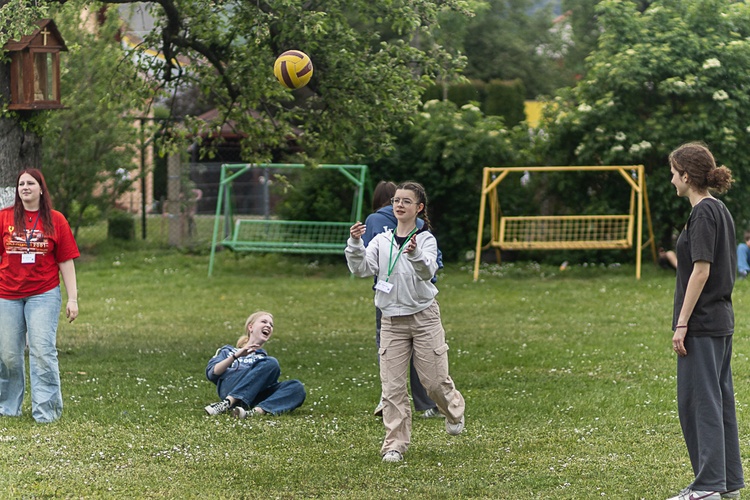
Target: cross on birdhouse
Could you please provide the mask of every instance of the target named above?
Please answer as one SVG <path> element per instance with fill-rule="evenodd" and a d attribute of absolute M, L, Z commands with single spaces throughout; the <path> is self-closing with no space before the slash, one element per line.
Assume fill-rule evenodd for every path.
<path fill-rule="evenodd" d="M 64 107 L 60 101 L 60 52 L 68 50 L 57 28 L 51 19 L 45 19 L 37 22 L 38 28 L 32 34 L 22 37 L 19 41 L 13 40 L 7 42 L 3 48 L 10 56 L 10 71 L 11 101 L 8 106 L 8 110 L 23 110 L 56 109 Z"/>
<path fill-rule="evenodd" d="M 45 28 L 39 33 L 43 35 L 43 46 L 47 46 L 47 36 L 51 34 L 51 32 L 46 29 L 48 28 Z"/>

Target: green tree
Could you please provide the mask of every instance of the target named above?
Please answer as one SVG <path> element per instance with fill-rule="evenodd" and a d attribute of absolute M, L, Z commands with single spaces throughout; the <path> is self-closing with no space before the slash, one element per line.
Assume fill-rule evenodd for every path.
<path fill-rule="evenodd" d="M 706 142 L 719 161 L 732 169 L 738 185 L 723 198 L 734 214 L 739 232 L 750 224 L 750 192 L 741 185 L 750 175 L 746 162 L 750 151 L 750 4 L 725 0 L 665 0 L 653 2 L 642 14 L 634 2 L 607 0 L 599 3 L 598 16 L 601 32 L 597 48 L 589 57 L 586 78 L 575 87 L 563 90 L 548 109 L 543 128 L 545 132 L 544 153 L 549 164 L 607 164 L 611 165 L 644 164 L 647 172 L 650 203 L 659 242 L 667 246 L 675 230 L 684 223 L 689 206 L 677 198 L 671 185 L 667 157 L 670 151 L 684 142 L 698 140 Z M 584 201 L 590 194 L 585 186 L 567 187 L 566 199 Z M 594 188 L 604 199 L 615 183 L 604 183 Z"/>
<path fill-rule="evenodd" d="M 424 184 L 428 197 L 428 216 L 446 261 L 454 261 L 465 256 L 465 252 L 475 247 L 483 166 L 524 165 L 532 161 L 530 154 L 531 141 L 525 127 L 507 128 L 500 116 L 486 116 L 474 105 L 468 104 L 458 108 L 453 102 L 432 100 L 425 103 L 423 111 L 416 116 L 410 126 L 399 134 L 399 139 L 394 153 L 379 161 L 371 161 L 371 173 L 374 183 L 382 179 L 399 182 L 411 179 Z M 530 196 L 522 188 L 509 193 L 508 205 L 517 205 Z"/>
<path fill-rule="evenodd" d="M 557 88 L 572 83 L 573 74 L 560 65 L 559 61 L 564 56 L 563 47 L 565 33 L 561 26 L 557 28 L 553 25 L 552 4 L 535 10 L 532 0 L 488 0 L 468 22 L 468 28 L 459 32 L 465 34 L 462 44 L 468 63 L 464 71 L 467 77 L 489 81 L 494 79 L 507 81 L 519 79 L 523 81 L 529 99 L 542 95 L 551 95 Z"/>
<path fill-rule="evenodd" d="M 117 15 L 99 16 L 100 23 L 92 29 L 89 18 L 82 19 L 83 2 L 78 1 L 69 2 L 56 13 L 57 24 L 70 51 L 61 63 L 61 91 L 66 109 L 50 113 L 44 137 L 43 147 L 44 171 L 57 208 L 67 216 L 75 232 L 82 222 L 86 210 L 93 206 L 104 212 L 114 206 L 116 198 L 131 186 L 130 169 L 135 167 L 134 161 L 139 130 L 132 116 L 145 107 L 143 99 L 139 97 L 140 79 L 131 60 L 122 58 L 122 50 L 117 38 L 122 23 Z"/>
<path fill-rule="evenodd" d="M 311 158 L 325 161 L 353 161 L 362 156 L 383 155 L 393 146 L 392 126 L 408 121 L 421 104 L 419 98 L 423 83 L 430 80 L 438 69 L 446 71 L 444 51 L 435 44 L 424 50 L 410 43 L 416 35 L 434 29 L 440 9 L 452 9 L 468 14 L 461 0 L 418 0 L 409 2 L 385 0 L 334 0 L 303 2 L 291 0 L 272 0 L 253 2 L 234 0 L 158 0 L 147 5 L 156 21 L 155 28 L 144 41 L 144 47 L 159 49 L 164 58 L 140 57 L 142 74 L 149 77 L 154 92 L 160 89 L 173 92 L 194 84 L 219 109 L 222 122 L 231 122 L 235 130 L 246 137 L 244 160 L 280 160 L 302 150 Z M 283 88 L 273 77 L 272 68 L 277 54 L 292 48 L 302 50 L 311 56 L 315 69 L 312 81 L 304 89 L 292 92 Z M 14 21 L 19 11 L 32 20 L 45 16 L 48 3 L 0 0 L 0 26 Z M 12 116 L 5 123 L 19 137 L 0 170 L 16 171 L 25 160 L 21 160 L 24 128 L 19 117 Z M 375 28 L 357 30 L 356 18 L 377 19 L 380 25 L 390 27 L 398 38 L 385 40 Z M 0 89 L 7 101 L 7 69 L 0 73 Z M 104 4 L 92 3 L 92 9 L 97 10 L 103 5 L 129 4 L 134 0 L 115 0 Z M 201 124 L 188 119 L 185 124 L 188 133 L 196 134 Z M 39 143 L 37 135 L 24 140 L 27 148 L 34 138 Z M 37 143 L 31 147 L 32 153 L 40 150 Z M 11 137 L 7 131 L 0 137 Z M 0 140 L 0 151 L 6 150 Z"/>
<path fill-rule="evenodd" d="M 596 13 L 596 7 L 601 0 L 563 0 L 562 7 L 567 22 L 570 27 L 569 40 L 564 49 L 563 64 L 566 70 L 573 74 L 575 79 L 585 75 L 585 59 L 595 48 L 600 33 Z"/>
<path fill-rule="evenodd" d="M 309 157 L 327 161 L 355 160 L 365 154 L 384 154 L 392 146 L 391 126 L 408 120 L 418 107 L 422 81 L 434 75 L 443 50 L 433 46 L 428 51 L 410 43 L 415 34 L 431 30 L 441 8 L 462 9 L 460 0 L 393 2 L 388 0 L 304 2 L 281 0 L 258 2 L 195 0 L 180 2 L 161 0 L 152 4 L 152 13 L 157 19 L 156 29 L 145 40 L 145 45 L 159 47 L 165 56 L 162 60 L 144 60 L 148 74 L 171 90 L 179 85 L 196 84 L 217 106 L 224 121 L 232 121 L 237 130 L 246 135 L 244 156 L 248 160 L 284 160 L 296 151 L 304 151 Z M 290 93 L 273 78 L 272 69 L 275 56 L 288 49 L 302 50 L 311 57 L 314 67 L 313 79 L 305 88 Z M 382 37 L 376 27 L 389 27 L 389 39 Z M 358 21 L 363 18 L 377 20 L 369 25 Z"/>
<path fill-rule="evenodd" d="M 45 112 L 11 112 L 3 105 L 3 113 L 0 113 L 0 188 L 14 186 L 18 171 L 24 168 L 39 167 L 41 160 L 41 139 L 39 133 L 43 127 Z M 48 3 L 36 4 L 33 8 L 24 0 L 0 0 L 0 48 L 11 40 L 20 40 L 22 36 L 33 32 L 37 27 L 35 21 L 48 17 Z M 0 98 L 3 103 L 9 103 L 11 95 L 10 80 L 10 64 L 6 61 L 0 67 Z"/>
<path fill-rule="evenodd" d="M 597 6 L 603 0 L 562 0 L 561 7 L 565 20 L 561 24 L 567 26 L 562 48 L 563 55 L 560 62 L 565 71 L 577 79 L 585 75 L 585 59 L 595 49 L 601 32 L 597 14 Z M 648 0 L 640 1 L 628 0 L 633 3 L 638 12 L 644 12 L 652 2 Z"/>

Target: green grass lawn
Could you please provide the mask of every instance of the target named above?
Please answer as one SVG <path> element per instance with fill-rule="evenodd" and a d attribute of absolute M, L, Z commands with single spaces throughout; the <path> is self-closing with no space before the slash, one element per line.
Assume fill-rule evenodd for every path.
<path fill-rule="evenodd" d="M 87 255 L 78 261 L 81 317 L 72 325 L 62 324 L 58 338 L 65 408 L 61 421 L 43 426 L 32 421 L 28 393 L 22 418 L 0 418 L 0 497 L 133 498 L 300 498 L 309 497 L 364 498 L 406 497 L 421 498 L 666 498 L 690 482 L 692 474 L 676 415 L 674 363 L 670 327 L 673 274 L 645 265 L 643 279 L 635 281 L 632 266 L 607 268 L 575 266 L 567 271 L 533 265 L 488 266 L 474 284 L 471 266 L 449 266 L 441 273 L 439 298 L 450 347 L 451 374 L 467 401 L 466 431 L 458 437 L 447 436 L 441 419 L 415 419 L 411 447 L 401 464 L 384 464 L 378 455 L 384 430 L 372 412 L 380 393 L 375 347 L 371 281 L 349 278 L 345 265 L 313 264 L 277 256 L 219 254 L 212 279 L 206 278 L 208 257 L 157 250 L 134 249 Z M 205 379 L 205 364 L 221 344 L 234 343 L 248 314 L 260 308 L 275 313 L 276 332 L 266 348 L 282 362 L 282 378 L 300 378 L 309 392 L 304 406 L 289 415 L 237 421 L 227 416 L 207 417 L 202 407 L 216 400 L 215 386 Z M 734 364 L 743 459 L 750 457 L 749 372 L 750 283 L 739 282 L 735 292 L 737 327 Z"/>

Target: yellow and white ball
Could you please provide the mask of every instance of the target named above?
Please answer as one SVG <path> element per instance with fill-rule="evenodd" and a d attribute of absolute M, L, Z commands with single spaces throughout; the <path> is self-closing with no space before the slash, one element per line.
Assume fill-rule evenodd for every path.
<path fill-rule="evenodd" d="M 308 84 L 313 74 L 313 66 L 309 57 L 305 53 L 298 50 L 288 50 L 281 54 L 276 60 L 274 66 L 274 74 L 281 84 L 290 89 L 297 89 L 303 87 Z"/>

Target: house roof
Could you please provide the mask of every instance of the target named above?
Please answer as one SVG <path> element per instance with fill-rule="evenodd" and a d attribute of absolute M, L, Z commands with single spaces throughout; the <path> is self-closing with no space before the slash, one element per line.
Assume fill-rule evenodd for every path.
<path fill-rule="evenodd" d="M 225 120 L 221 125 L 219 136 L 225 139 L 238 139 L 246 136 L 245 134 L 240 132 L 236 129 L 236 122 L 233 120 Z M 214 108 L 198 116 L 197 118 L 209 125 L 217 123 L 220 119 L 220 114 L 218 109 Z M 248 113 L 255 119 L 261 119 L 260 115 L 257 111 L 251 110 Z M 213 130 L 210 132 L 200 132 L 203 137 L 218 135 Z M 210 130 L 210 126 L 206 128 Z"/>
<path fill-rule="evenodd" d="M 210 132 L 201 132 L 201 136 L 205 137 L 218 135 L 225 139 L 241 139 L 247 135 L 237 130 L 235 120 L 227 120 L 221 124 L 221 128 L 219 134 L 209 128 Z M 204 121 L 207 125 L 216 124 L 221 118 L 218 109 L 214 108 L 198 116 L 197 119 Z M 247 110 L 247 112 L 254 120 L 261 120 L 268 119 L 259 112 L 255 110 Z M 302 134 L 302 130 L 293 126 L 293 135 L 298 136 Z"/>

